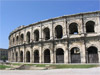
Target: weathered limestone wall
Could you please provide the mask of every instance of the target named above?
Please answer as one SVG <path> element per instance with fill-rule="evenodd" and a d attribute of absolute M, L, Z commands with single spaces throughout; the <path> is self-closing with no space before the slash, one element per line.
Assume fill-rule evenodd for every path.
<path fill-rule="evenodd" d="M 9 61 L 14 62 L 20 62 L 21 60 L 21 56 L 20 54 L 22 50 L 23 54 L 23 62 L 28 62 L 26 61 L 27 57 L 25 56 L 27 56 L 26 52 L 29 51 L 30 53 L 30 62 L 33 63 L 34 63 L 34 51 L 37 50 L 39 51 L 39 63 L 44 63 L 44 51 L 47 49 L 49 49 L 50 53 L 50 63 L 55 63 L 57 62 L 56 53 L 57 49 L 62 49 L 64 53 L 64 63 L 71 63 L 71 49 L 75 47 L 79 48 L 80 52 L 81 63 L 85 63 L 87 62 L 86 53 L 88 48 L 92 46 L 97 48 L 98 52 L 97 51 L 98 59 L 99 64 L 100 62 L 100 11 L 95 12 L 87 13 L 73 15 L 65 16 L 56 18 L 43 21 L 23 27 L 24 28 L 18 28 L 20 29 L 16 30 L 10 34 L 9 39 L 9 49 L 8 56 Z M 86 25 L 88 21 L 93 21 L 95 23 L 94 26 L 94 32 L 92 33 L 87 33 L 86 30 Z M 72 23 L 76 23 L 78 26 L 77 25 L 78 30 L 78 34 L 69 34 L 70 32 L 70 28 L 69 28 Z M 62 27 L 62 38 L 57 38 L 56 36 L 56 32 L 55 28 L 59 25 L 63 26 Z M 50 34 L 50 39 L 46 40 L 45 39 L 45 35 L 43 30 L 46 28 L 49 28 Z M 39 41 L 37 41 L 36 42 L 34 33 L 37 29 L 39 32 Z M 28 43 L 27 34 L 29 31 L 30 33 L 30 43 Z M 20 41 L 22 41 L 20 36 L 21 36 L 22 33 L 24 35 L 23 42 Z M 17 37 L 18 35 L 18 40 L 17 40 L 16 36 Z M 18 55 L 15 54 L 18 53 Z M 74 30 L 73 28 L 72 30 Z"/>

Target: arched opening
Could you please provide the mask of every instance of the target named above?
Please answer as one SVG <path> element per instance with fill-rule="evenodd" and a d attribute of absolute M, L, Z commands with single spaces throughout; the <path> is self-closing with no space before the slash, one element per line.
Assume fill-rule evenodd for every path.
<path fill-rule="evenodd" d="M 30 52 L 28 50 L 26 53 L 26 62 L 30 62 Z"/>
<path fill-rule="evenodd" d="M 71 49 L 71 63 L 81 63 L 81 58 L 80 53 L 80 49 L 76 47 L 75 47 Z"/>
<path fill-rule="evenodd" d="M 88 21 L 86 24 L 86 31 L 87 33 L 91 33 L 95 32 L 94 29 L 95 22 L 91 21 Z"/>
<path fill-rule="evenodd" d="M 23 62 L 23 51 L 21 51 L 20 54 L 20 61 Z"/>
<path fill-rule="evenodd" d="M 44 63 L 50 63 L 50 50 L 48 49 L 47 48 L 44 52 Z"/>
<path fill-rule="evenodd" d="M 55 34 L 56 38 L 62 38 L 63 34 L 63 30 L 61 25 L 57 25 L 55 28 Z"/>
<path fill-rule="evenodd" d="M 17 45 L 18 44 L 19 38 L 17 35 L 16 40 Z"/>
<path fill-rule="evenodd" d="M 49 28 L 46 28 L 42 31 L 44 31 L 44 36 L 45 40 L 51 39 L 50 38 L 50 32 Z"/>
<path fill-rule="evenodd" d="M 24 39 L 24 35 L 22 33 L 21 35 L 21 43 L 23 43 Z"/>
<path fill-rule="evenodd" d="M 56 50 L 56 63 L 64 63 L 64 53 L 63 49 L 59 48 Z"/>
<path fill-rule="evenodd" d="M 27 32 L 27 43 L 30 43 L 30 32 Z"/>
<path fill-rule="evenodd" d="M 18 52 L 16 52 L 16 62 L 18 62 Z"/>
<path fill-rule="evenodd" d="M 40 51 L 36 50 L 34 52 L 34 63 L 39 63 L 39 52 Z"/>
<path fill-rule="evenodd" d="M 98 49 L 96 47 L 92 46 L 88 48 L 87 51 L 87 63 L 98 63 Z"/>
<path fill-rule="evenodd" d="M 35 41 L 39 41 L 39 30 L 35 30 L 34 33 L 34 39 Z"/>
<path fill-rule="evenodd" d="M 71 23 L 69 26 L 69 34 L 78 34 L 78 24 L 76 23 Z"/>

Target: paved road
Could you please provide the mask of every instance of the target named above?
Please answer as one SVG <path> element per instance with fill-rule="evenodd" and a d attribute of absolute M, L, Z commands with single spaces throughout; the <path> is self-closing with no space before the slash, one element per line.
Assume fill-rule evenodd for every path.
<path fill-rule="evenodd" d="M 0 75 L 100 75 L 100 67 L 96 68 L 84 69 L 60 69 L 46 70 L 0 70 Z"/>

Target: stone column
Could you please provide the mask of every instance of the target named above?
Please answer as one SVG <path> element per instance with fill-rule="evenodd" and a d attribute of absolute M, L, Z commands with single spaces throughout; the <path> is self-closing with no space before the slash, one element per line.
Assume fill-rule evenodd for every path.
<path fill-rule="evenodd" d="M 12 62 L 11 61 L 11 50 L 9 50 L 8 53 L 8 61 Z"/>
<path fill-rule="evenodd" d="M 12 56 L 13 58 L 12 53 L 13 53 L 11 48 L 11 62 L 13 62 Z"/>
<path fill-rule="evenodd" d="M 33 52 L 31 47 L 30 56 L 30 61 L 32 64 L 33 60 Z"/>
<path fill-rule="evenodd" d="M 54 56 L 53 51 L 50 51 L 50 57 L 51 63 L 54 63 Z"/>
<path fill-rule="evenodd" d="M 98 61 L 100 64 L 100 51 L 98 51 Z"/>
<path fill-rule="evenodd" d="M 18 48 L 18 62 L 20 62 L 20 48 Z"/>
<path fill-rule="evenodd" d="M 65 50 L 64 53 L 64 63 L 68 63 L 68 50 Z"/>
<path fill-rule="evenodd" d="M 41 53 L 39 57 L 40 58 L 39 62 L 42 63 L 44 63 L 44 54 L 42 50 L 41 49 Z"/>
<path fill-rule="evenodd" d="M 86 52 L 84 43 L 81 50 L 80 50 L 81 62 L 81 63 L 85 63 L 86 61 L 86 53 L 85 55 Z"/>
<path fill-rule="evenodd" d="M 43 63 L 43 54 L 41 48 L 39 51 L 39 63 Z"/>
<path fill-rule="evenodd" d="M 67 36 L 66 29 L 67 31 L 66 23 L 66 19 L 64 19 L 63 30 L 63 38 L 67 38 Z"/>
<path fill-rule="evenodd" d="M 33 33 L 33 27 L 31 27 L 30 36 L 30 44 L 33 40 L 33 35 L 32 37 Z"/>
<path fill-rule="evenodd" d="M 24 62 L 26 62 L 26 49 L 24 52 Z"/>
<path fill-rule="evenodd" d="M 16 62 L 16 49 L 14 49 L 14 62 Z"/>
<path fill-rule="evenodd" d="M 50 27 L 50 39 L 53 40 L 53 26 L 52 24 Z M 53 24 L 53 22 L 51 23 Z"/>
<path fill-rule="evenodd" d="M 43 40 L 42 33 L 42 24 L 41 22 L 39 33 L 39 41 L 42 41 Z"/>
<path fill-rule="evenodd" d="M 55 54 L 53 56 L 53 60 L 55 64 L 56 62 L 56 52 L 55 50 L 53 54 Z"/>
<path fill-rule="evenodd" d="M 10 51 L 10 60 L 12 63 L 12 48 Z"/>
<path fill-rule="evenodd" d="M 26 50 L 24 45 L 23 56 L 23 62 L 25 62 L 25 50 Z"/>
<path fill-rule="evenodd" d="M 32 54 L 33 58 L 33 64 L 34 62 L 34 50 Z"/>
<path fill-rule="evenodd" d="M 71 53 L 69 49 L 68 54 L 68 62 L 71 63 Z"/>
<path fill-rule="evenodd" d="M 26 35 L 27 35 L 26 30 L 24 30 L 24 31 L 24 42 L 26 45 L 27 41 Z"/>

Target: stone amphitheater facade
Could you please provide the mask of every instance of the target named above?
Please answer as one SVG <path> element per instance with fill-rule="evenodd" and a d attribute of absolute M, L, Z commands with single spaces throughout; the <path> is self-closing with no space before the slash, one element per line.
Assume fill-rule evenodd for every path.
<path fill-rule="evenodd" d="M 8 60 L 11 62 L 19 62 L 38 63 L 100 63 L 100 11 L 96 11 L 94 12 L 80 13 L 78 14 L 63 16 L 46 20 L 31 24 L 27 26 L 21 26 L 16 29 L 10 33 L 9 38 L 9 43 Z"/>

